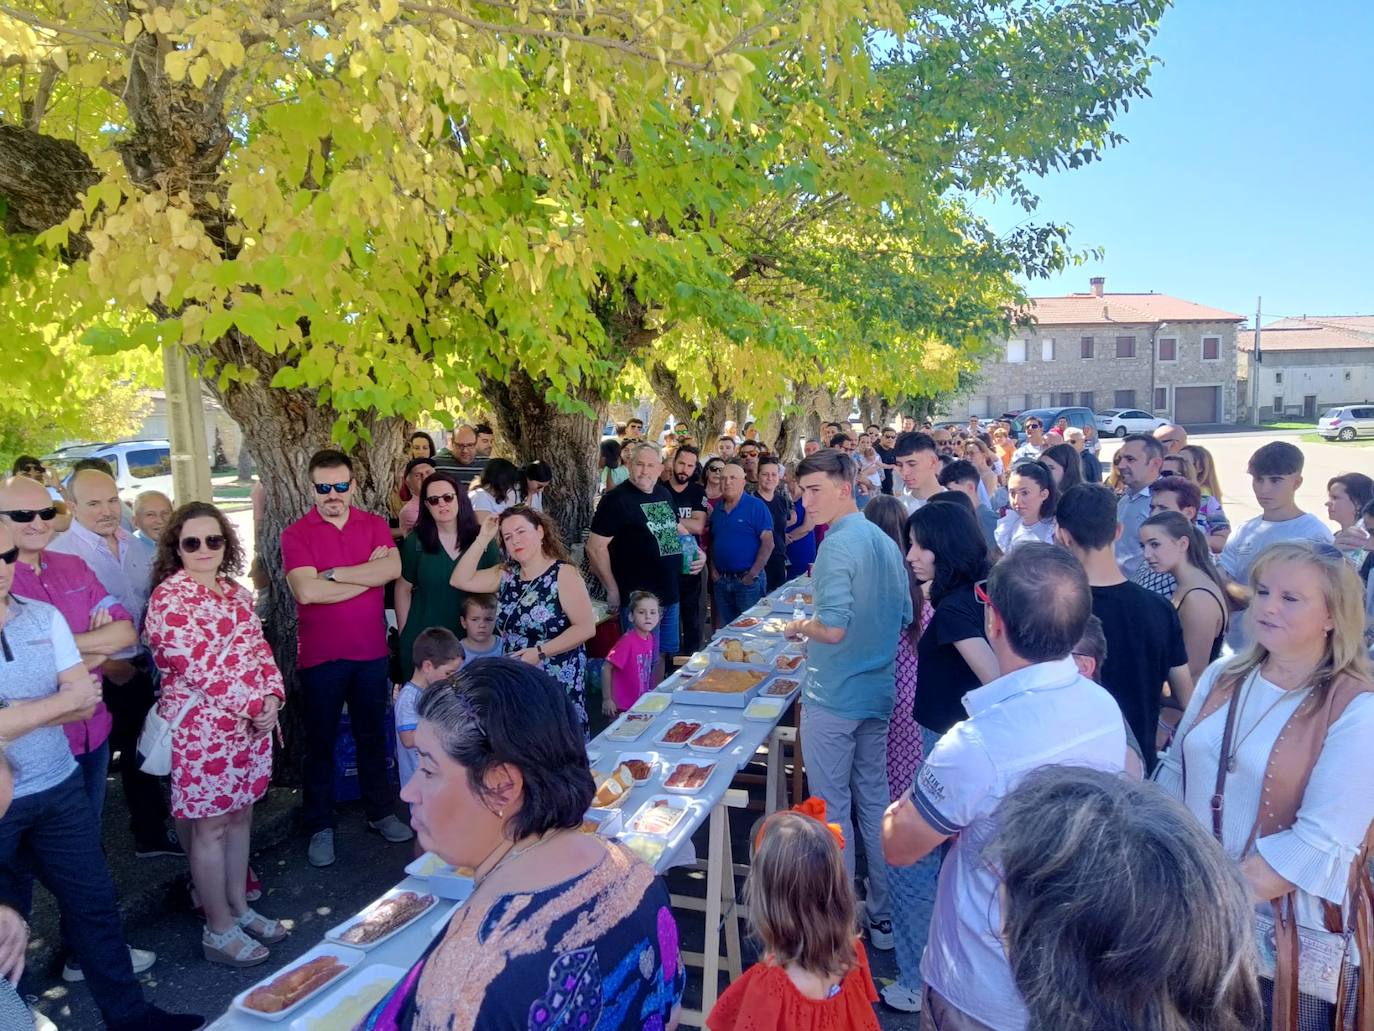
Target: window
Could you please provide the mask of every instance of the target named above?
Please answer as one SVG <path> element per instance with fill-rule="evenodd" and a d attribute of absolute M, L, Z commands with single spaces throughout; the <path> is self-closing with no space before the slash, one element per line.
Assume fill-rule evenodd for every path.
<path fill-rule="evenodd" d="M 137 479 L 171 474 L 170 450 L 165 449 L 148 449 L 129 452 L 125 455 L 130 475 Z"/>
<path fill-rule="evenodd" d="M 1132 409 L 1135 405 L 1135 390 L 1116 390 L 1114 393 L 1114 403 L 1115 407 L 1123 409 Z"/>
<path fill-rule="evenodd" d="M 1202 354 L 1203 360 L 1219 360 L 1220 356 L 1220 338 L 1215 336 L 1202 337 Z"/>
<path fill-rule="evenodd" d="M 1091 359 L 1095 357 L 1094 348 L 1094 338 L 1090 336 L 1085 336 L 1080 338 L 1080 356 L 1084 359 Z"/>
<path fill-rule="evenodd" d="M 1284 404 L 1283 397 L 1276 395 L 1273 400 L 1273 410 L 1275 414 L 1281 414 L 1284 409 Z"/>
<path fill-rule="evenodd" d="M 1176 338 L 1160 338 L 1158 341 L 1158 357 L 1160 361 L 1165 361 L 1172 362 L 1177 361 L 1177 354 L 1178 342 Z"/>
<path fill-rule="evenodd" d="M 1074 405 L 1074 392 L 1062 392 L 1057 395 L 1057 404 L 1061 407 L 1070 407 Z"/>
<path fill-rule="evenodd" d="M 1041 347 L 1042 361 L 1050 362 L 1055 360 L 1055 341 L 1052 337 L 1041 340 Z"/>
<path fill-rule="evenodd" d="M 1167 411 L 1168 407 L 1168 387 L 1156 387 L 1154 391 L 1154 407 L 1156 411 Z"/>
<path fill-rule="evenodd" d="M 1079 393 L 1079 405 L 1090 410 L 1095 410 L 1094 392 L 1090 391 L 1085 391 Z"/>
<path fill-rule="evenodd" d="M 1134 336 L 1120 336 L 1116 338 L 1116 356 L 1118 359 L 1125 358 L 1133 358 L 1136 356 L 1135 347 L 1135 340 Z"/>
<path fill-rule="evenodd" d="M 1024 363 L 1026 360 L 1026 340 L 1010 340 L 1007 346 L 1007 361 L 1010 363 Z"/>
<path fill-rule="evenodd" d="M 1283 380 L 1283 374 L 1280 372 L 1276 372 L 1274 381 L 1276 385 L 1278 384 L 1282 384 Z"/>

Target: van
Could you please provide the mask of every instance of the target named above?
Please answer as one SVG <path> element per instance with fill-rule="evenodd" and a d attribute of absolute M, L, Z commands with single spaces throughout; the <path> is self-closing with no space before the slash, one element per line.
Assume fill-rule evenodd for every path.
<path fill-rule="evenodd" d="M 140 493 L 151 490 L 159 491 L 171 498 L 173 492 L 169 441 L 155 439 L 73 446 L 63 448 L 44 458 L 44 464 L 54 471 L 65 489 L 68 485 L 76 462 L 82 459 L 92 458 L 101 459 L 109 463 L 113 471 L 121 500 L 131 505 Z"/>

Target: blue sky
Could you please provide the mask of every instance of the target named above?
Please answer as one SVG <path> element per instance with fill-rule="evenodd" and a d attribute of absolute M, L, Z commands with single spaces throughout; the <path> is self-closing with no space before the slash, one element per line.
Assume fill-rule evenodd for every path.
<path fill-rule="evenodd" d="M 1263 295 L 1264 322 L 1286 315 L 1374 314 L 1374 1 L 1324 0 L 1301 4 L 1285 0 L 1178 0 L 1162 21 L 1153 52 L 1164 61 L 1150 78 L 1151 93 L 1116 122 L 1129 141 L 1086 169 L 1054 174 L 1039 182 L 1042 204 L 1029 220 L 1069 223 L 1073 248 L 1103 247 L 1104 257 L 1055 277 L 1024 284 L 1033 296 L 1088 290 L 1089 276 L 1105 275 L 1107 291 L 1158 291 L 1254 317 L 1256 295 Z M 1004 231 L 1028 217 L 1002 203 L 992 208 L 992 222 Z"/>

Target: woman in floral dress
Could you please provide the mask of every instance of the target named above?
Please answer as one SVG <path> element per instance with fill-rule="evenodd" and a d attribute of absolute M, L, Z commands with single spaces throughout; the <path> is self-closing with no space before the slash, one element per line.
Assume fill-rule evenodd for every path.
<path fill-rule="evenodd" d="M 461 555 L 450 582 L 458 589 L 476 593 L 496 593 L 498 598 L 497 630 L 503 640 L 507 655 L 543 669 L 563 687 L 578 713 L 585 734 L 589 722 L 585 702 L 586 642 L 595 635 L 595 621 L 589 591 L 561 542 L 556 525 L 544 514 L 521 503 L 483 521 L 477 540 Z M 477 565 L 487 544 L 499 534 L 507 561 L 499 568 L 478 570 Z"/>
<path fill-rule="evenodd" d="M 188 831 L 191 876 L 206 915 L 202 952 L 208 960 L 238 967 L 256 965 L 270 957 L 264 945 L 280 941 L 287 933 L 279 921 L 266 918 L 249 907 L 245 895 L 253 805 L 265 794 L 271 776 L 273 732 L 284 697 L 283 683 L 254 611 L 250 592 L 231 578 L 242 570 L 242 551 L 231 524 L 213 505 L 197 502 L 180 507 L 159 541 L 145 626 L 147 640 L 162 677 L 158 712 L 170 722 L 191 702 L 172 735 L 171 810 Z"/>

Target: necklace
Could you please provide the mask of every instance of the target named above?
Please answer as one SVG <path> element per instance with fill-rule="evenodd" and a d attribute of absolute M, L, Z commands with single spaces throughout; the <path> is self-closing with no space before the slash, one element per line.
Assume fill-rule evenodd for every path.
<path fill-rule="evenodd" d="M 1289 696 L 1289 692 L 1283 691 L 1277 699 L 1269 705 L 1255 722 L 1234 744 L 1226 759 L 1227 773 L 1235 773 L 1238 765 L 1238 753 L 1245 740 L 1260 726 L 1274 709 Z M 1259 670 L 1256 669 L 1244 686 L 1243 692 L 1239 704 L 1242 715 L 1244 713 L 1250 691 L 1250 687 L 1259 676 Z"/>
<path fill-rule="evenodd" d="M 559 836 L 558 831 L 553 834 L 542 836 L 526 845 L 516 848 L 514 843 L 506 843 L 504 853 L 489 867 L 484 871 L 480 870 L 502 846 L 498 845 L 479 866 L 473 875 L 474 891 L 478 888 L 506 863 Z"/>

